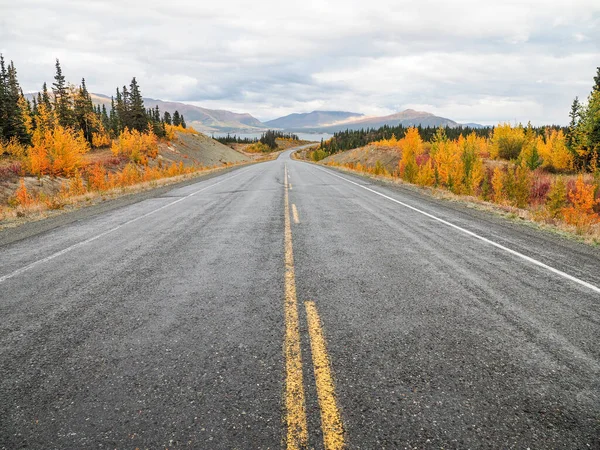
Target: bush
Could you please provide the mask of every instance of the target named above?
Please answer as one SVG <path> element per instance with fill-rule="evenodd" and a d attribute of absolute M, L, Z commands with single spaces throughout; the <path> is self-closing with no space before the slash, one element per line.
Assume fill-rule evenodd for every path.
<path fill-rule="evenodd" d="M 148 165 L 148 158 L 156 158 L 158 155 L 158 140 L 155 134 L 150 130 L 144 133 L 134 130 L 130 131 L 127 127 L 112 144 L 111 149 L 114 156 L 124 156 L 133 162 Z"/>
<path fill-rule="evenodd" d="M 30 172 L 35 175 L 40 176 L 48 174 L 56 176 L 73 176 L 81 166 L 82 159 L 82 155 L 90 150 L 89 144 L 85 139 L 82 133 L 57 125 L 54 129 L 43 132 L 39 130 L 34 133 L 33 140 L 33 145 L 29 150 L 27 160 Z"/>
<path fill-rule="evenodd" d="M 525 142 L 525 134 L 522 126 L 512 128 L 510 124 L 506 123 L 495 127 L 492 135 L 490 153 L 493 158 L 499 158 L 509 160 L 513 160 L 518 158 Z"/>

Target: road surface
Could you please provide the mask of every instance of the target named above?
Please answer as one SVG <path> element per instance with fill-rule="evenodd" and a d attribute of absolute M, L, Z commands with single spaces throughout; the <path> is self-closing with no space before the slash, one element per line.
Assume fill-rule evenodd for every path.
<path fill-rule="evenodd" d="M 285 151 L 277 160 L 249 166 L 0 246 L 0 448 L 70 449 L 201 448 L 600 448 L 600 250 L 586 246 L 453 203 L 434 200 L 410 189 L 380 185 L 370 180 L 294 160 Z"/>

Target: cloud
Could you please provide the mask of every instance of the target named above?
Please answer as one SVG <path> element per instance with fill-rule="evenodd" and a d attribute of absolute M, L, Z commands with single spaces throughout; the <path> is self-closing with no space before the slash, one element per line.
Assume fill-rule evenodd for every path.
<path fill-rule="evenodd" d="M 109 94 L 136 75 L 145 96 L 170 100 L 189 101 L 206 107 L 248 112 L 264 120 L 288 113 L 325 109 L 347 110 L 372 114 L 384 114 L 410 107 L 428 110 L 456 120 L 489 123 L 506 120 L 537 123 L 567 123 L 570 102 L 576 95 L 585 98 L 600 60 L 600 4 L 595 0 L 572 0 L 567 8 L 562 1 L 549 0 L 489 2 L 462 0 L 451 2 L 424 0 L 418 2 L 377 0 L 284 3 L 272 0 L 250 3 L 239 0 L 222 0 L 218 2 L 95 1 L 59 0 L 49 3 L 30 0 L 0 5 L 0 50 L 16 64 L 24 91 L 38 90 L 43 81 L 52 82 L 55 58 L 60 58 L 64 73 L 74 83 L 84 76 L 91 90 Z"/>

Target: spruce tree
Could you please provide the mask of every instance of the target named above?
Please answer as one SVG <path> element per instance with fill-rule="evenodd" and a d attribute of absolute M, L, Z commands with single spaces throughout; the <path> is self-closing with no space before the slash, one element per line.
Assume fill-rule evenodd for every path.
<path fill-rule="evenodd" d="M 148 130 L 148 118 L 145 110 L 142 96 L 136 78 L 134 77 L 131 82 L 130 87 L 130 103 L 129 120 L 131 128 L 135 129 L 141 132 Z"/>
<path fill-rule="evenodd" d="M 117 102 L 115 105 L 115 99 L 111 96 L 111 108 L 109 116 L 110 122 L 110 129 L 113 136 L 116 137 L 121 132 L 122 128 L 119 115 L 119 103 L 122 103 L 121 95 L 117 87 Z"/>
<path fill-rule="evenodd" d="M 52 106 L 49 95 L 46 82 L 43 83 L 42 94 L 42 101 L 48 112 L 52 110 Z"/>
<path fill-rule="evenodd" d="M 575 98 L 572 104 L 570 114 L 569 112 L 570 121 L 568 129 L 566 136 L 566 143 L 568 148 L 573 152 L 575 151 L 578 142 L 577 133 L 577 127 L 579 122 L 581 118 L 581 105 L 577 96 Z"/>
<path fill-rule="evenodd" d="M 59 124 L 65 127 L 70 127 L 74 125 L 74 120 L 73 113 L 71 109 L 71 100 L 69 90 L 58 59 L 56 59 L 56 68 L 55 81 L 52 86 L 54 97 L 55 109 Z"/>
<path fill-rule="evenodd" d="M 182 128 L 186 129 L 187 127 L 183 114 L 181 114 L 180 117 L 180 121 Z"/>
<path fill-rule="evenodd" d="M 593 91 L 600 91 L 600 67 L 597 67 L 597 73 L 595 77 L 594 76 L 594 81 L 595 83 L 593 87 Z"/>
<path fill-rule="evenodd" d="M 173 125 L 172 124 L 171 114 L 167 111 L 165 111 L 163 121 L 164 119 L 165 124 L 169 125 Z"/>
<path fill-rule="evenodd" d="M 7 84 L 8 78 L 4 59 L 2 54 L 0 54 L 0 141 L 5 138 L 5 132 L 7 117 L 6 107 L 7 99 Z"/>
<path fill-rule="evenodd" d="M 86 86 L 85 79 L 82 79 L 82 83 L 77 92 L 74 101 L 74 119 L 78 128 L 83 131 L 84 136 L 90 144 L 92 141 L 92 137 L 94 130 L 92 125 L 90 122 L 90 115 L 96 111 Z"/>
<path fill-rule="evenodd" d="M 100 115 L 100 118 L 103 125 L 106 130 L 110 130 L 110 121 L 105 104 L 102 104 Z"/>
<path fill-rule="evenodd" d="M 173 115 L 173 120 L 172 118 L 173 126 L 180 126 L 181 124 L 181 120 L 179 112 L 176 110 Z"/>
<path fill-rule="evenodd" d="M 30 137 L 27 131 L 23 117 L 26 112 L 22 110 L 19 104 L 20 102 L 22 93 L 18 82 L 16 69 L 12 60 L 6 71 L 6 90 L 4 108 L 6 116 L 3 128 L 4 139 L 8 140 L 14 137 L 22 144 L 30 144 Z"/>

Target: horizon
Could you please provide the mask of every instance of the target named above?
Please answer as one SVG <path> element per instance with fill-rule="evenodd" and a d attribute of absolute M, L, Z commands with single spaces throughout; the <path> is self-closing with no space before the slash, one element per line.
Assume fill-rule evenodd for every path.
<path fill-rule="evenodd" d="M 586 100 L 600 57 L 600 3 L 584 0 L 575 2 L 565 11 L 562 2 L 533 1 L 511 4 L 483 4 L 468 0 L 453 5 L 438 5 L 431 1 L 417 10 L 408 2 L 377 1 L 366 6 L 360 2 L 331 2 L 326 5 L 279 6 L 271 1 L 255 5 L 251 11 L 241 2 L 230 0 L 216 6 L 182 2 L 168 7 L 159 4 L 129 3 L 114 14 L 116 2 L 106 1 L 85 5 L 63 0 L 59 4 L 41 5 L 29 0 L 13 5 L 0 21 L 0 52 L 15 63 L 24 92 L 38 91 L 44 81 L 51 83 L 55 58 L 59 59 L 68 80 L 77 83 L 84 77 L 90 90 L 108 95 L 135 76 L 139 81 L 144 97 L 186 103 L 205 108 L 247 113 L 263 122 L 294 113 L 307 113 L 315 110 L 356 112 L 369 116 L 383 116 L 409 109 L 427 112 L 462 123 L 496 124 L 500 122 L 567 125 L 570 105 L 575 97 Z M 68 19 L 68 32 L 58 32 L 55 24 Z"/>

